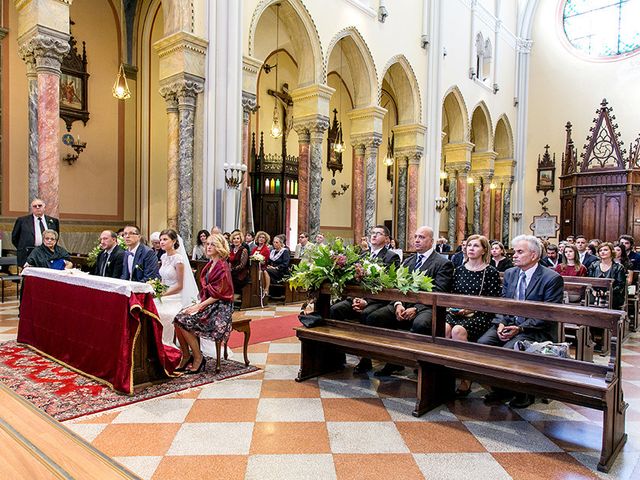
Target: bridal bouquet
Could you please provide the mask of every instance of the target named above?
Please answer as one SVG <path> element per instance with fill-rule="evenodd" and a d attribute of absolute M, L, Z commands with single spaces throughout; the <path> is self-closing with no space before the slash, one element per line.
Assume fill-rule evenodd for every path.
<path fill-rule="evenodd" d="M 168 286 L 163 284 L 160 278 L 155 278 L 151 279 L 146 282 L 147 284 L 151 285 L 154 291 L 154 298 L 157 298 L 161 300 L 162 295 L 168 290 Z"/>
<path fill-rule="evenodd" d="M 386 288 L 397 288 L 405 294 L 410 291 L 432 291 L 432 279 L 417 271 L 410 273 L 406 267 L 386 267 L 378 261 L 367 256 L 362 256 L 353 245 L 345 245 L 342 239 L 336 239 L 333 243 L 326 245 L 318 245 L 312 248 L 305 257 L 298 265 L 293 267 L 292 273 L 288 280 L 291 289 L 301 288 L 307 290 L 317 290 L 325 281 L 330 284 L 332 301 L 339 300 L 346 284 L 357 285 L 372 293 L 376 293 Z"/>
<path fill-rule="evenodd" d="M 255 261 L 261 263 L 263 263 L 265 259 L 265 257 L 261 254 L 257 252 L 255 252 L 250 256 L 250 260 Z"/>

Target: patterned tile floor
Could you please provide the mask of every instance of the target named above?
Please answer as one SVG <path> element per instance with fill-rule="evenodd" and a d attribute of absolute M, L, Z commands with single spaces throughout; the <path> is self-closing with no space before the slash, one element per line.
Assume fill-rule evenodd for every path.
<path fill-rule="evenodd" d="M 295 337 L 250 346 L 250 360 L 263 371 L 64 423 L 88 441 L 145 479 L 319 479 L 509 479 L 640 479 L 640 334 L 635 334 L 623 347 L 624 396 L 630 405 L 625 422 L 629 440 L 608 476 L 596 471 L 601 437 L 600 412 L 555 402 L 546 405 L 538 403 L 524 410 L 485 406 L 481 399 L 484 392 L 478 385 L 469 398 L 442 406 L 418 419 L 411 416 L 415 392 L 410 369 L 401 376 L 388 378 L 354 377 L 351 370 L 296 384 L 300 347 Z M 0 340 L 15 339 L 17 320 L 16 301 L 0 305 Z M 260 317 L 289 315 L 297 307 L 273 307 L 262 310 Z M 257 311 L 243 313 L 255 318 Z"/>

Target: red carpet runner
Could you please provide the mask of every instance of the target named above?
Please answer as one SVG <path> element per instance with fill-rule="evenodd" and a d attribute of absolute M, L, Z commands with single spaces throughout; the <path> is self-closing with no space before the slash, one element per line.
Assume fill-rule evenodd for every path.
<path fill-rule="evenodd" d="M 252 319 L 251 324 L 251 334 L 249 344 L 254 344 L 290 337 L 295 335 L 293 328 L 301 325 L 298 319 L 298 313 L 290 315 L 274 318 L 268 318 Z M 244 334 L 234 331 L 231 335 L 228 345 L 231 348 L 242 347 L 244 340 Z M 246 315 L 251 317 L 250 312 Z"/>

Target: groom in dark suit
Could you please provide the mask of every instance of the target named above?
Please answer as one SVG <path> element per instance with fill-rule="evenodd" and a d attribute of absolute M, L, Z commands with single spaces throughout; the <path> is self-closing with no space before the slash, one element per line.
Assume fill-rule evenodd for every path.
<path fill-rule="evenodd" d="M 94 275 L 115 278 L 121 278 L 122 275 L 125 252 L 118 244 L 118 238 L 116 233 L 110 230 L 106 230 L 101 233 L 100 238 L 100 248 L 102 249 L 91 272 Z"/>
<path fill-rule="evenodd" d="M 557 272 L 538 264 L 542 251 L 542 245 L 536 237 L 528 235 L 521 235 L 513 239 L 514 254 L 513 259 L 514 267 L 505 272 L 502 297 L 512 299 L 562 303 L 564 286 L 563 278 Z M 478 343 L 487 345 L 500 346 L 513 349 L 516 342 L 527 340 L 534 342 L 557 341 L 557 328 L 556 323 L 517 316 L 496 315 L 493 321 L 493 326 L 479 338 Z M 485 403 L 497 403 L 505 401 L 514 396 L 514 393 L 499 389 L 495 389 L 485 396 Z M 519 394 L 508 404 L 515 408 L 525 408 L 534 402 L 533 395 Z"/>
<path fill-rule="evenodd" d="M 121 278 L 124 279 L 139 282 L 146 282 L 151 279 L 159 277 L 157 256 L 152 249 L 140 243 L 140 231 L 137 226 L 127 225 L 124 229 L 123 235 L 128 248 L 124 255 L 123 264 L 123 268 Z"/>
<path fill-rule="evenodd" d="M 47 229 L 54 230 L 59 233 L 59 222 L 56 218 L 45 215 L 45 202 L 38 198 L 34 198 L 31 203 L 32 214 L 17 218 L 12 231 L 12 242 L 17 251 L 17 262 L 19 266 L 23 266 L 32 250 L 37 246 L 42 245 L 42 232 Z"/>

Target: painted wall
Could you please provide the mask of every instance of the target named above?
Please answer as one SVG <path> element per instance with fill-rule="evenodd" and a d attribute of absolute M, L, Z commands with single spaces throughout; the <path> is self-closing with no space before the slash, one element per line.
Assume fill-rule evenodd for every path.
<path fill-rule="evenodd" d="M 579 155 L 583 150 L 582 146 L 589 132 L 595 112 L 603 98 L 607 98 L 616 118 L 625 148 L 637 137 L 640 130 L 640 114 L 637 107 L 640 103 L 640 90 L 636 87 L 640 81 L 640 55 L 613 62 L 592 61 L 581 59 L 563 44 L 558 2 L 539 2 L 534 22 L 532 37 L 534 42 L 531 54 L 530 72 L 527 159 L 525 174 L 525 207 L 523 218 L 526 233 L 533 216 L 541 212 L 538 202 L 544 195 L 535 192 L 538 155 L 544 153 L 544 146 L 549 143 L 551 152 L 556 152 L 556 174 L 560 172 L 561 155 L 565 144 L 565 123 L 570 120 L 573 125 L 573 138 Z M 559 215 L 559 193 L 557 189 L 548 193 L 550 214 Z"/>

